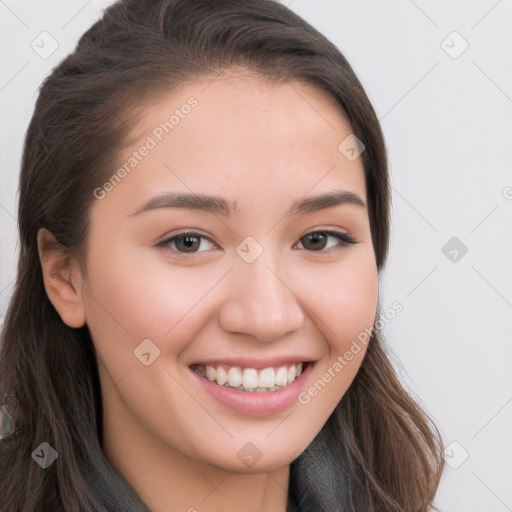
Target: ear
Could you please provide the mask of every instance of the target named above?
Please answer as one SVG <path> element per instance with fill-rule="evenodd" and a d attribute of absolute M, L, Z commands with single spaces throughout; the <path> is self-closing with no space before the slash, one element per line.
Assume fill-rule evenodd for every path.
<path fill-rule="evenodd" d="M 82 290 L 81 286 L 83 279 L 82 273 L 77 260 L 58 242 L 53 234 L 45 228 L 41 228 L 38 232 L 37 238 L 38 250 L 42 268 L 45 289 L 49 299 L 65 324 L 73 328 L 79 328 L 85 325 L 85 310 L 82 298 Z"/>

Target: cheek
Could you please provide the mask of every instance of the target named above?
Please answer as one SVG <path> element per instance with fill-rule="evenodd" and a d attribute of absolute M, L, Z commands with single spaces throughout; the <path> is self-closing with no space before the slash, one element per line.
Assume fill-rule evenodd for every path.
<path fill-rule="evenodd" d="M 317 328 L 321 330 L 325 339 L 324 357 L 316 363 L 314 379 L 299 399 L 299 403 L 308 407 L 315 428 L 320 428 L 347 390 L 359 369 L 365 354 L 375 317 L 378 299 L 378 274 L 373 254 L 361 252 L 349 259 L 335 269 L 327 271 L 319 269 L 309 273 L 308 278 L 301 283 L 305 294 L 308 298 L 308 307 L 315 313 L 312 317 Z M 313 281 L 317 286 L 310 286 Z"/>
<path fill-rule="evenodd" d="M 343 352 L 350 343 L 357 335 L 373 325 L 378 301 L 378 275 L 373 252 L 365 251 L 353 252 L 346 260 L 338 262 L 327 268 L 323 265 L 313 265 L 308 269 L 298 273 L 299 278 L 300 294 L 305 298 L 305 303 L 312 312 L 312 320 L 323 333 L 331 352 Z"/>
<path fill-rule="evenodd" d="M 90 256 L 87 288 L 91 291 L 86 294 L 86 306 L 87 324 L 95 341 L 99 355 L 109 360 L 118 367 L 133 360 L 133 350 L 145 339 L 150 339 L 161 349 L 171 350 L 175 355 L 185 348 L 187 340 L 177 334 L 186 329 L 189 338 L 193 338 L 195 331 L 201 328 L 200 316 L 208 293 L 222 277 L 225 272 L 223 268 L 189 267 L 174 265 L 161 258 L 150 258 L 133 248 L 128 251 L 111 252 L 107 254 L 98 252 Z"/>
<path fill-rule="evenodd" d="M 341 273 L 338 277 L 333 279 L 331 292 L 332 296 L 329 309 L 330 321 L 333 326 L 334 336 L 328 336 L 327 338 L 337 352 L 345 351 L 347 347 L 347 342 L 357 338 L 360 334 L 373 325 L 378 301 L 378 274 L 373 260 L 367 265 L 357 265 Z"/>

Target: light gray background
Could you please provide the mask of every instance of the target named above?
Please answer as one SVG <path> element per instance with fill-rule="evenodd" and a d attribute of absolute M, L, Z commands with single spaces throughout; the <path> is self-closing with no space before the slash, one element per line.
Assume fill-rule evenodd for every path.
<path fill-rule="evenodd" d="M 381 121 L 388 146 L 393 186 L 393 230 L 389 262 L 382 281 L 383 310 L 398 300 L 404 308 L 384 329 L 404 382 L 420 399 L 437 423 L 448 446 L 447 465 L 436 502 L 442 512 L 512 512 L 512 372 L 510 368 L 512 360 L 512 165 L 509 158 L 512 144 L 512 0 L 451 1 L 403 0 L 282 0 L 332 40 L 347 57 L 365 87 Z M 0 70 L 1 148 L 0 226 L 2 238 L 0 257 L 0 313 L 4 312 L 13 287 L 17 255 L 15 202 L 22 143 L 40 84 L 51 68 L 72 50 L 78 38 L 99 16 L 110 0 L 0 0 Z M 460 245 L 441 250 L 453 236 Z M 52 37 L 59 46 L 49 57 L 43 53 L 52 50 Z M 461 258 L 461 242 L 469 249 Z"/>

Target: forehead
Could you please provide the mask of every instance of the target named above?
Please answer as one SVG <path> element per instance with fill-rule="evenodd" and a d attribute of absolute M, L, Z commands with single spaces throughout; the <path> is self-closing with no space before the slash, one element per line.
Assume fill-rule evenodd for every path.
<path fill-rule="evenodd" d="M 134 126 L 127 146 L 120 152 L 116 166 L 128 169 L 128 175 L 117 189 L 127 193 L 137 191 L 137 196 L 158 193 L 159 189 L 204 192 L 231 197 L 242 209 L 244 201 L 257 203 L 263 208 L 264 199 L 277 200 L 283 196 L 299 197 L 314 189 L 318 192 L 340 186 L 365 198 L 364 175 L 361 158 L 350 161 L 340 149 L 340 145 L 351 133 L 351 128 L 334 99 L 318 87 L 300 82 L 271 82 L 251 73 L 227 73 L 216 77 L 189 83 L 140 107 L 140 114 Z M 133 154 L 144 147 L 148 148 L 142 158 Z"/>

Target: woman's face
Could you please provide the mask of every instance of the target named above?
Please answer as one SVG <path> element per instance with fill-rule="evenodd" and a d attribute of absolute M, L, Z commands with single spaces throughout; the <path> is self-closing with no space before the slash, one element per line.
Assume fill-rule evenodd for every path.
<path fill-rule="evenodd" d="M 132 129 L 133 139 L 120 155 L 110 183 L 95 192 L 86 260 L 87 277 L 82 292 L 87 323 L 97 352 L 103 396 L 104 424 L 111 445 L 126 450 L 130 443 L 160 454 L 164 453 L 237 472 L 263 472 L 287 465 L 310 444 L 346 391 L 362 363 L 367 335 L 375 319 L 378 290 L 378 278 L 371 238 L 362 161 L 350 136 L 352 131 L 332 100 L 318 89 L 295 82 L 271 85 L 254 75 L 240 75 L 193 83 L 149 105 Z"/>

